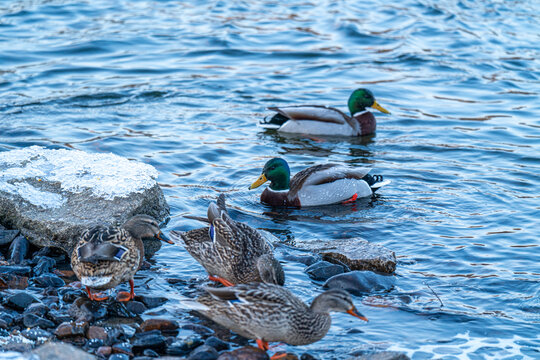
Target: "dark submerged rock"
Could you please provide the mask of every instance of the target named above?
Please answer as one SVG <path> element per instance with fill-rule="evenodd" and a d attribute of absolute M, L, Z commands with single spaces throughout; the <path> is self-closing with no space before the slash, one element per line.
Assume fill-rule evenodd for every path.
<path fill-rule="evenodd" d="M 266 352 L 258 348 L 250 346 L 247 346 L 233 351 L 222 353 L 218 358 L 218 360 L 269 360 L 269 357 Z"/>
<path fill-rule="evenodd" d="M 30 276 L 31 271 L 31 267 L 29 266 L 13 265 L 6 265 L 4 266 L 0 266 L 0 273 L 3 274 L 14 274 L 24 276 Z"/>
<path fill-rule="evenodd" d="M 142 302 L 147 308 L 154 308 L 160 306 L 166 302 L 168 301 L 168 299 L 163 297 L 155 297 L 143 295 L 141 296 L 137 296 L 136 295 L 135 300 Z"/>
<path fill-rule="evenodd" d="M 340 274 L 345 272 L 345 268 L 341 265 L 335 264 L 325 261 L 319 261 L 308 267 L 304 270 L 313 280 L 320 281 L 324 281 L 335 275 Z"/>
<path fill-rule="evenodd" d="M 65 281 L 56 275 L 52 274 L 44 274 L 33 279 L 34 282 L 37 286 L 45 288 L 48 287 L 57 287 L 55 288 L 61 287 L 65 285 Z"/>
<path fill-rule="evenodd" d="M 45 330 L 38 328 L 35 328 L 31 329 L 27 329 L 22 331 L 20 334 L 28 339 L 35 341 L 39 341 L 41 340 L 43 342 L 49 339 L 53 336 L 53 334 Z"/>
<path fill-rule="evenodd" d="M 307 266 L 310 266 L 321 260 L 320 256 L 314 255 L 298 255 L 288 254 L 283 257 L 283 258 L 288 261 L 296 262 L 301 263 Z"/>
<path fill-rule="evenodd" d="M 133 353 L 142 353 L 144 349 L 152 349 L 160 351 L 164 349 L 166 345 L 165 337 L 161 334 L 159 330 L 154 330 L 146 332 L 140 333 L 135 335 L 131 343 L 133 347 Z"/>
<path fill-rule="evenodd" d="M 14 264 L 21 264 L 26 257 L 30 245 L 27 239 L 23 235 L 19 235 L 11 242 L 9 250 L 10 256 L 10 262 Z"/>
<path fill-rule="evenodd" d="M 10 230 L 0 229 L 0 246 L 8 245 L 9 244 L 16 238 L 19 233 L 19 230 Z"/>
<path fill-rule="evenodd" d="M 25 327 L 30 328 L 39 327 L 43 329 L 52 328 L 56 325 L 51 321 L 39 316 L 30 313 L 23 316 L 23 322 Z"/>
<path fill-rule="evenodd" d="M 212 347 L 218 351 L 228 350 L 230 347 L 229 343 L 226 342 L 214 336 L 210 336 L 210 337 L 206 339 L 205 344 Z"/>
<path fill-rule="evenodd" d="M 52 268 L 56 265 L 56 261 L 54 259 L 47 256 L 41 256 L 37 262 L 33 269 L 34 276 L 39 276 L 50 272 Z"/>
<path fill-rule="evenodd" d="M 33 296 L 25 292 L 19 292 L 19 293 L 9 296 L 7 299 L 6 305 L 17 310 L 23 310 L 27 308 L 30 304 L 39 302 L 39 300 Z"/>
<path fill-rule="evenodd" d="M 166 353 L 170 355 L 176 355 L 183 356 L 188 354 L 194 349 L 203 344 L 203 340 L 197 337 L 190 336 L 182 340 L 174 342 L 167 347 Z"/>
<path fill-rule="evenodd" d="M 376 291 L 389 290 L 394 286 L 395 276 L 377 274 L 370 271 L 352 271 L 352 272 L 336 275 L 327 280 L 323 285 L 324 288 L 335 289 L 342 289 L 347 291 L 354 295 L 360 295 Z"/>
<path fill-rule="evenodd" d="M 126 309 L 132 313 L 136 315 L 139 315 L 143 313 L 149 309 L 141 302 L 135 301 L 131 301 L 126 304 Z"/>
<path fill-rule="evenodd" d="M 214 348 L 207 345 L 201 345 L 191 352 L 188 357 L 188 360 L 215 360 L 218 358 L 219 354 Z"/>

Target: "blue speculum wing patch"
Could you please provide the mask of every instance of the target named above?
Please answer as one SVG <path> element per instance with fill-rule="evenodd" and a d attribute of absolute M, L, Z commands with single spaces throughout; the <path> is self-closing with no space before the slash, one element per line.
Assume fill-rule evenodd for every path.
<path fill-rule="evenodd" d="M 210 225 L 209 231 L 209 235 L 212 241 L 216 240 L 214 238 L 215 233 L 214 226 L 212 225 Z"/>
<path fill-rule="evenodd" d="M 117 252 L 114 257 L 119 260 L 121 259 L 123 255 L 126 251 L 125 249 L 119 248 Z"/>

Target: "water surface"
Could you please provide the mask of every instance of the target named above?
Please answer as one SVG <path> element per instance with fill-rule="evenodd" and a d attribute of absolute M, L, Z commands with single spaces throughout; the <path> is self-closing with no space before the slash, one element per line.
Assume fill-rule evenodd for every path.
<path fill-rule="evenodd" d="M 360 310 L 371 320 L 366 325 L 344 314 L 336 314 L 331 332 L 323 341 L 292 350 L 299 354 L 307 350 L 322 359 L 344 358 L 348 353 L 366 349 L 404 350 L 414 359 L 523 359 L 540 357 L 539 174 L 540 120 L 540 4 L 536 1 L 453 1 L 449 0 L 361 1 L 216 1 L 107 1 L 31 0 L 0 3 L 0 151 L 34 145 L 112 153 L 152 164 L 160 171 L 160 181 L 172 211 L 168 229 L 187 230 L 201 225 L 181 215 L 204 215 L 209 201 L 226 191 L 234 218 L 271 232 L 279 238 L 278 255 L 298 252 L 294 246 L 315 239 L 362 238 L 392 248 L 399 258 L 394 289 L 354 299 Z M 355 166 L 369 165 L 393 182 L 370 201 L 329 208 L 278 211 L 258 204 L 259 191 L 247 191 L 247 186 L 257 178 L 265 161 L 274 156 L 286 157 L 294 172 L 313 164 L 330 161 Z M 343 110 L 351 90 L 366 86 L 392 115 L 376 114 L 379 128 L 374 136 L 357 139 L 340 138 L 312 139 L 300 136 L 284 136 L 255 126 L 272 105 L 313 103 L 336 106 Z M 204 283 L 204 270 L 180 247 L 166 246 L 155 256 L 154 281 L 144 287 L 172 298 L 162 312 L 181 320 L 191 317 L 180 306 L 176 297 L 182 285 L 167 283 L 166 278 L 183 279 L 195 285 Z M 322 288 L 303 273 L 304 265 L 284 260 L 288 287 L 308 301 Z"/>

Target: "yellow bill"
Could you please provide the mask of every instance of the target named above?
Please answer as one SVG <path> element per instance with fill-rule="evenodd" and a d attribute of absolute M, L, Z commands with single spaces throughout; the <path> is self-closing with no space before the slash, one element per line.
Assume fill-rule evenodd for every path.
<path fill-rule="evenodd" d="M 373 108 L 378 110 L 383 113 L 390 114 L 390 112 L 389 111 L 385 109 L 376 102 L 378 101 L 374 101 L 374 103 L 370 106 Z"/>
<path fill-rule="evenodd" d="M 254 182 L 253 182 L 249 188 L 250 190 L 253 189 L 254 189 L 260 186 L 267 181 L 267 179 L 264 173 Z"/>

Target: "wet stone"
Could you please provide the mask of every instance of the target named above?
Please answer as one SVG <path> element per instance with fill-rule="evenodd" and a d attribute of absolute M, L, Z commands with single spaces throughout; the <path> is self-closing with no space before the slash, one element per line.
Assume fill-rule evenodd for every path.
<path fill-rule="evenodd" d="M 398 352 L 390 351 L 383 351 L 381 352 L 369 353 L 360 355 L 358 356 L 349 358 L 349 360 L 410 360 L 410 359 L 406 354 Z"/>
<path fill-rule="evenodd" d="M 108 346 L 102 346 L 97 349 L 96 354 L 97 355 L 105 357 L 108 357 L 112 352 L 112 347 Z"/>
<path fill-rule="evenodd" d="M 304 353 L 300 356 L 300 360 L 315 360 L 318 358 L 316 358 L 310 354 L 308 353 Z"/>
<path fill-rule="evenodd" d="M 122 343 L 118 343 L 113 345 L 112 348 L 112 352 L 116 354 L 123 354 L 131 356 L 133 356 L 132 346 L 130 343 L 124 342 Z"/>
<path fill-rule="evenodd" d="M 86 321 L 90 322 L 96 320 L 104 318 L 107 314 L 107 308 L 105 304 L 98 302 L 92 301 L 85 297 L 79 297 L 72 303 L 68 310 L 68 314 L 74 318 L 81 321 Z"/>
<path fill-rule="evenodd" d="M 163 350 L 166 345 L 165 341 L 165 337 L 161 334 L 159 330 L 153 330 L 147 332 L 136 334 L 132 341 L 133 351 L 136 353 L 141 353 L 145 349 Z"/>
<path fill-rule="evenodd" d="M 218 358 L 219 354 L 214 348 L 207 345 L 201 345 L 191 352 L 189 356 L 188 355 L 188 360 L 215 360 Z"/>
<path fill-rule="evenodd" d="M 214 334 L 214 330 L 204 326 L 196 324 L 188 323 L 189 324 L 185 324 L 180 328 L 187 330 L 191 330 L 198 334 L 202 336 L 206 336 Z"/>
<path fill-rule="evenodd" d="M 30 245 L 27 239 L 23 235 L 19 235 L 11 242 L 9 250 L 10 256 L 10 261 L 14 264 L 21 264 L 26 257 Z"/>
<path fill-rule="evenodd" d="M 391 289 L 394 285 L 395 280 L 395 276 L 377 274 L 370 271 L 353 271 L 351 272 L 337 275 L 327 280 L 323 286 L 324 288 L 335 289 L 342 289 L 347 291 L 354 295 L 360 295 L 373 292 L 387 290 Z"/>
<path fill-rule="evenodd" d="M 151 349 L 146 349 L 143 351 L 143 355 L 149 357 L 156 358 L 154 357 L 159 357 L 159 354 L 153 350 Z"/>
<path fill-rule="evenodd" d="M 72 318 L 67 314 L 61 311 L 55 310 L 50 310 L 48 314 L 47 313 L 47 318 L 48 318 L 53 321 L 57 325 L 58 325 L 65 322 L 69 322 Z"/>
<path fill-rule="evenodd" d="M 226 342 L 214 336 L 210 336 L 212 337 L 207 338 L 205 342 L 205 345 L 210 346 L 217 350 L 218 351 L 228 350 L 230 347 L 229 343 Z"/>
<path fill-rule="evenodd" d="M 95 359 L 95 357 L 87 353 L 68 344 L 63 343 L 59 342 L 51 342 L 42 345 L 37 348 L 33 350 L 28 358 L 35 359 L 46 360 L 44 359 L 65 360 L 90 360 Z"/>
<path fill-rule="evenodd" d="M 62 338 L 74 336 L 84 336 L 88 327 L 88 322 L 70 322 L 68 323 L 63 323 L 59 325 L 56 329 L 54 333 L 58 338 Z"/>
<path fill-rule="evenodd" d="M 37 286 L 45 288 L 48 287 L 61 287 L 65 285 L 65 281 L 56 275 L 52 274 L 45 274 L 34 278 L 33 280 Z"/>
<path fill-rule="evenodd" d="M 248 346 L 239 349 L 221 354 L 218 358 L 218 360 L 269 360 L 268 354 L 262 350 L 255 347 Z"/>
<path fill-rule="evenodd" d="M 43 304 L 44 304 L 50 308 L 53 309 L 58 309 L 60 305 L 59 304 L 59 297 L 57 296 L 47 296 L 47 297 L 42 299 Z"/>
<path fill-rule="evenodd" d="M 134 335 L 135 331 L 132 327 L 125 325 L 116 325 L 118 326 L 107 327 L 106 330 L 108 334 L 108 340 L 112 343 L 118 343 L 126 341 L 132 337 Z"/>
<path fill-rule="evenodd" d="M 117 317 L 130 318 L 135 316 L 134 314 L 129 311 L 123 303 L 119 302 L 114 302 L 107 307 L 107 313 L 109 317 Z"/>
<path fill-rule="evenodd" d="M 28 286 L 28 277 L 14 274 L 0 274 L 0 289 L 26 289 Z"/>
<path fill-rule="evenodd" d="M 39 328 L 45 329 L 54 327 L 56 325 L 51 321 L 43 318 L 34 314 L 25 314 L 23 320 L 24 326 L 28 328 L 41 327 Z"/>
<path fill-rule="evenodd" d="M 177 333 L 179 326 L 177 322 L 173 320 L 163 319 L 148 319 L 143 322 L 140 326 L 141 332 L 145 332 L 153 330 L 158 330 L 164 333 L 168 333 L 175 332 Z"/>
<path fill-rule="evenodd" d="M 143 313 L 148 309 L 142 302 L 135 301 L 131 301 L 126 304 L 126 309 L 132 313 L 136 315 L 139 315 Z"/>
<path fill-rule="evenodd" d="M 108 339 L 107 333 L 103 327 L 95 326 L 90 326 L 88 329 L 87 334 L 87 338 L 90 339 L 99 339 L 104 341 Z"/>
<path fill-rule="evenodd" d="M 29 276 L 31 272 L 31 267 L 29 266 L 17 265 L 2 265 L 4 266 L 0 266 L 0 273 L 3 274 L 14 274 L 24 276 Z"/>
<path fill-rule="evenodd" d="M 33 303 L 25 309 L 24 314 L 32 314 L 43 317 L 44 316 L 48 313 L 49 309 L 46 305 L 38 303 Z"/>
<path fill-rule="evenodd" d="M 144 295 L 140 296 L 136 296 L 134 300 L 142 302 L 147 308 L 154 308 L 160 306 L 166 302 L 168 301 L 168 299 L 163 297 L 154 297 Z"/>
<path fill-rule="evenodd" d="M 345 268 L 343 266 L 325 261 L 320 261 L 308 267 L 304 270 L 313 280 L 320 281 L 324 281 L 335 275 L 340 274 L 345 272 Z"/>
<path fill-rule="evenodd" d="M 10 230 L 0 229 L 0 246 L 6 245 L 11 243 L 17 236 L 19 234 L 19 230 Z"/>
<path fill-rule="evenodd" d="M 67 303 L 73 303 L 77 298 L 81 298 L 85 296 L 85 291 L 81 290 L 82 289 L 70 288 L 64 288 L 59 290 L 59 292 L 61 296 L 63 301 Z"/>
<path fill-rule="evenodd" d="M 203 344 L 203 340 L 197 337 L 190 336 L 183 340 L 177 341 L 173 343 L 167 347 L 167 354 L 171 355 L 175 355 L 182 356 L 189 354 L 192 350 Z"/>
<path fill-rule="evenodd" d="M 97 349 L 105 345 L 105 342 L 103 340 L 99 339 L 90 339 L 86 342 L 85 347 L 85 348 L 92 349 Z"/>
<path fill-rule="evenodd" d="M 321 260 L 320 256 L 312 255 L 297 255 L 289 254 L 284 256 L 284 259 L 288 261 L 295 262 L 303 264 L 307 266 L 310 266 Z"/>
<path fill-rule="evenodd" d="M 298 360 L 298 356 L 297 356 L 294 354 L 282 352 L 278 352 L 273 356 L 279 357 L 280 360 Z"/>
<path fill-rule="evenodd" d="M 25 292 L 19 292 L 19 293 L 9 296 L 7 299 L 6 305 L 12 308 L 19 310 L 23 310 L 27 308 L 30 304 L 39 302 L 39 300 L 33 296 Z"/>
<path fill-rule="evenodd" d="M 120 353 L 115 353 L 109 357 L 109 360 L 129 360 L 129 355 Z"/>
<path fill-rule="evenodd" d="M 28 339 L 35 341 L 43 341 L 47 340 L 53 336 L 52 333 L 49 332 L 45 330 L 38 328 L 35 328 L 31 329 L 27 329 L 22 331 L 20 334 Z"/>
<path fill-rule="evenodd" d="M 56 261 L 52 258 L 45 256 L 41 256 L 37 262 L 33 269 L 34 276 L 39 276 L 50 272 L 52 268 L 56 265 Z"/>

